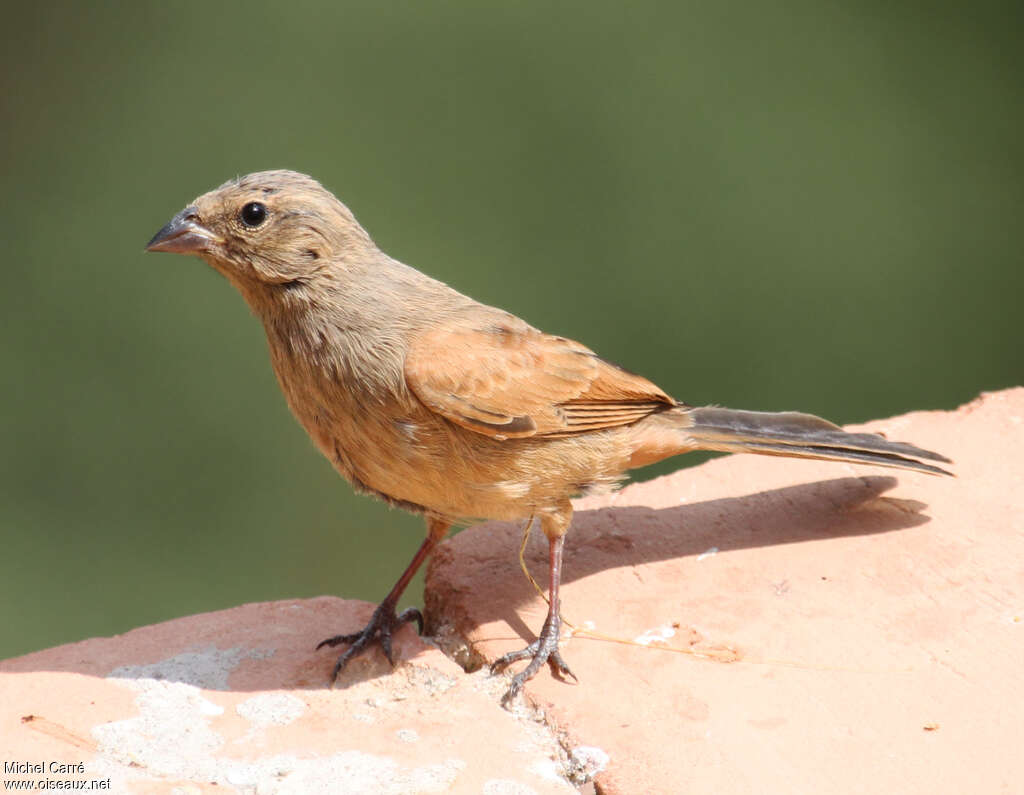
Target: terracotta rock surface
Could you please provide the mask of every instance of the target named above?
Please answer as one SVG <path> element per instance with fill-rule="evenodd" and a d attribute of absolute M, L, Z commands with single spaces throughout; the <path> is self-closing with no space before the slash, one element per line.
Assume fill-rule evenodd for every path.
<path fill-rule="evenodd" d="M 957 411 L 917 413 L 862 426 L 951 456 L 956 480 L 862 466 L 755 456 L 727 457 L 601 498 L 581 499 L 566 545 L 562 613 L 567 620 L 628 644 L 577 636 L 563 642 L 563 655 L 580 680 L 578 685 L 559 682 L 545 668 L 524 692 L 567 737 L 567 743 L 599 767 L 595 782 L 600 793 L 1020 793 L 1024 780 L 1024 443 L 1024 388 L 982 396 Z M 522 528 L 494 523 L 471 528 L 447 542 L 436 555 L 426 581 L 430 622 L 462 660 L 490 660 L 535 638 L 546 609 L 515 562 Z M 528 545 L 527 562 L 538 581 L 546 584 L 546 543 L 537 532 Z"/>
<path fill-rule="evenodd" d="M 365 624 L 374 606 L 326 597 L 311 600 L 255 604 L 145 627 L 117 637 L 93 639 L 0 662 L 0 760 L 8 762 L 84 764 L 84 773 L 4 774 L 4 780 L 106 781 L 114 793 L 354 793 L 399 795 L 455 791 L 507 795 L 575 792 L 564 777 L 558 748 L 542 723 L 518 720 L 498 706 L 502 682 L 482 675 L 469 676 L 406 626 L 395 640 L 395 657 L 403 661 L 393 672 L 378 650 L 353 661 L 333 691 L 325 687 L 336 654 L 312 649 L 325 636 Z"/>
<path fill-rule="evenodd" d="M 746 456 L 725 458 L 605 497 L 582 500 L 567 543 L 562 614 L 576 625 L 628 643 L 577 636 L 563 641 L 563 652 L 581 683 L 564 685 L 542 670 L 512 713 L 499 708 L 505 678 L 468 673 L 405 627 L 395 639 L 396 670 L 375 650 L 352 662 L 334 691 L 325 687 L 335 654 L 312 649 L 322 637 L 362 626 L 373 606 L 331 598 L 247 605 L 72 644 L 0 662 L 0 761 L 84 765 L 84 772 L 6 773 L 5 780 L 111 780 L 109 791 L 121 793 L 484 793 L 491 795 L 574 792 L 570 781 L 596 776 L 582 791 L 606 793 L 1018 793 L 1024 772 L 1019 738 L 1024 734 L 1024 388 L 984 396 L 954 412 L 919 413 L 864 426 L 953 456 L 957 480 L 829 463 Z M 489 660 L 534 638 L 546 609 L 516 566 L 520 528 L 494 524 L 469 529 L 441 547 L 427 582 L 428 618 L 453 656 L 463 662 Z M 546 544 L 534 536 L 526 558 L 537 579 L 545 580 Z"/>

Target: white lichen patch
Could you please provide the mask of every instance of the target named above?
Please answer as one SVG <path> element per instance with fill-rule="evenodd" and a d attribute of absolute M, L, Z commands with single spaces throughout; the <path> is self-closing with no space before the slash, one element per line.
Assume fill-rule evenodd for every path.
<path fill-rule="evenodd" d="M 450 791 L 460 772 L 467 766 L 465 761 L 451 758 L 438 763 L 417 767 L 404 767 L 391 758 L 358 751 L 346 751 L 327 757 L 304 759 L 283 755 L 248 763 L 224 760 L 225 783 L 242 791 L 278 795 L 415 795 Z"/>
<path fill-rule="evenodd" d="M 107 679 L 152 680 L 182 683 L 209 690 L 228 690 L 228 679 L 232 671 L 245 659 L 264 659 L 272 655 L 272 651 L 255 650 L 242 648 L 222 649 L 209 647 L 196 651 L 184 652 L 161 661 L 147 665 L 118 667 L 108 675 Z"/>
<path fill-rule="evenodd" d="M 182 793 L 215 784 L 219 791 L 252 795 L 410 795 L 458 791 L 474 759 L 464 756 L 457 745 L 441 742 L 444 752 L 409 759 L 406 754 L 425 743 L 436 744 L 438 738 L 424 734 L 410 713 L 409 699 L 438 696 L 457 684 L 447 676 L 403 665 L 388 680 L 386 688 L 379 679 L 353 684 L 346 696 L 361 708 L 351 714 L 353 726 L 403 717 L 394 730 L 394 740 L 370 751 L 358 750 L 364 739 L 359 731 L 338 734 L 340 742 L 324 756 L 306 755 L 302 748 L 274 746 L 275 739 L 293 735 L 274 732 L 275 727 L 299 725 L 312 715 L 310 698 L 283 691 L 236 693 L 228 684 L 232 671 L 246 660 L 269 656 L 264 651 L 210 648 L 190 651 L 146 666 L 122 666 L 107 679 L 133 692 L 136 715 L 92 728 L 98 752 L 87 764 L 97 777 L 110 778 L 113 791 L 126 792 L 144 782 L 174 781 Z M 574 791 L 566 775 L 596 768 L 586 759 L 571 759 L 538 714 L 517 727 L 514 715 L 499 710 L 494 720 L 511 731 L 508 737 L 499 733 L 510 754 L 521 757 L 513 772 L 493 770 L 482 791 L 492 795 L 528 795 L 535 792 Z M 476 687 L 501 690 L 502 680 L 481 673 L 472 677 Z M 239 717 L 250 725 L 236 738 Z M 531 742 L 522 743 L 524 730 Z M 238 715 L 224 715 L 227 707 Z"/>
<path fill-rule="evenodd" d="M 223 738 L 211 729 L 209 723 L 211 718 L 223 713 L 223 708 L 204 697 L 199 689 L 189 684 L 142 679 L 125 681 L 126 686 L 137 691 L 135 702 L 140 714 L 134 717 L 93 727 L 92 734 L 97 741 L 99 757 L 97 767 L 102 769 L 107 763 L 115 768 L 107 773 L 128 772 L 117 768 L 139 767 L 187 779 L 209 780 L 213 771 L 211 765 L 213 756 L 223 745 Z"/>
<path fill-rule="evenodd" d="M 237 713 L 250 722 L 257 728 L 264 728 L 275 725 L 288 725 L 303 715 L 307 709 L 306 705 L 301 699 L 286 693 L 264 693 L 250 698 L 236 706 Z"/>
<path fill-rule="evenodd" d="M 610 757 L 603 749 L 593 746 L 578 746 L 570 752 L 570 759 L 578 776 L 581 774 L 589 779 L 599 773 L 607 767 Z"/>
<path fill-rule="evenodd" d="M 408 767 L 389 757 L 349 749 L 327 757 L 303 758 L 288 754 L 240 759 L 235 756 L 220 756 L 226 741 L 211 725 L 211 720 L 225 712 L 208 690 L 227 690 L 230 673 L 242 660 L 267 657 L 270 653 L 240 649 L 207 649 L 187 652 L 150 665 L 120 667 L 107 677 L 134 691 L 138 716 L 93 727 L 92 734 L 97 742 L 97 754 L 89 767 L 97 776 L 110 777 L 116 791 L 127 791 L 132 781 L 150 781 L 163 778 L 216 784 L 229 792 L 255 793 L 259 795 L 318 795 L 323 792 L 341 795 L 408 795 L 450 791 L 467 762 L 453 757 L 426 765 Z M 287 693 L 261 693 L 238 704 L 235 711 L 253 725 L 253 732 L 294 722 L 308 710 L 304 701 Z"/>
<path fill-rule="evenodd" d="M 536 790 L 514 780 L 500 779 L 492 779 L 485 782 L 482 789 L 482 795 L 536 795 Z"/>
<path fill-rule="evenodd" d="M 677 630 L 672 626 L 667 624 L 659 627 L 647 630 L 632 641 L 645 646 L 658 643 L 664 644 L 671 638 L 675 636 Z"/>
<path fill-rule="evenodd" d="M 567 767 L 571 767 L 571 763 L 563 763 L 560 759 L 550 758 L 535 761 L 529 765 L 528 771 L 548 784 L 566 784 L 567 791 L 572 791 L 566 783 Z"/>
<path fill-rule="evenodd" d="M 149 665 L 119 667 L 106 677 L 136 692 L 135 702 L 139 713 L 136 717 L 99 725 L 91 731 L 98 744 L 97 767 L 119 781 L 137 777 L 136 769 L 145 769 L 165 775 L 197 780 L 213 780 L 215 768 L 214 755 L 223 745 L 224 739 L 210 728 L 210 719 L 224 713 L 224 708 L 205 697 L 200 688 L 226 689 L 229 674 L 243 659 L 266 656 L 264 652 L 241 649 L 220 650 L 212 648 L 186 652 Z"/>

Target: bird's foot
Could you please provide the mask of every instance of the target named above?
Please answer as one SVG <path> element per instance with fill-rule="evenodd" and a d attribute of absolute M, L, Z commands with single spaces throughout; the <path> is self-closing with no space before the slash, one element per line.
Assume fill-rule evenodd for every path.
<path fill-rule="evenodd" d="M 526 659 L 531 659 L 527 667 L 513 677 L 508 689 L 500 701 L 506 709 L 521 691 L 525 683 L 536 675 L 545 662 L 549 664 L 553 674 L 564 681 L 570 676 L 574 681 L 579 681 L 562 658 L 558 649 L 561 620 L 557 613 L 553 614 L 549 613 L 538 639 L 523 649 L 507 653 L 495 661 L 490 668 L 491 673 L 498 673 L 512 663 Z"/>
<path fill-rule="evenodd" d="M 396 615 L 395 604 L 385 600 L 376 609 L 367 625 L 360 632 L 330 637 L 317 644 L 317 650 L 325 646 L 333 647 L 345 644 L 352 644 L 338 658 L 331 674 L 331 684 L 334 684 L 339 674 L 349 661 L 360 654 L 375 641 L 379 643 L 385 656 L 393 667 L 392 639 L 393 633 L 404 624 L 415 621 L 420 635 L 423 631 L 424 624 L 421 612 L 415 608 L 409 608 Z"/>

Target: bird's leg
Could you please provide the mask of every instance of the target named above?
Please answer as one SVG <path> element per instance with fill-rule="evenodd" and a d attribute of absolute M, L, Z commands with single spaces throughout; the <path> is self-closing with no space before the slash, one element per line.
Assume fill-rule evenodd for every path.
<path fill-rule="evenodd" d="M 526 681 L 532 678 L 546 662 L 551 666 L 552 672 L 560 678 L 571 677 L 577 679 L 562 658 L 558 649 L 561 623 L 559 590 L 564 536 L 571 518 L 571 507 L 567 507 L 554 514 L 541 514 L 541 526 L 549 540 L 549 605 L 547 615 L 538 639 L 523 649 L 505 654 L 491 665 L 491 672 L 498 672 L 514 662 L 525 659 L 531 659 L 526 668 L 514 676 L 508 689 L 502 699 L 502 704 L 507 707 L 521 690 Z"/>
<path fill-rule="evenodd" d="M 434 518 L 429 518 L 427 536 L 411 561 L 389 593 L 375 610 L 368 624 L 359 632 L 334 636 L 320 642 L 315 649 L 327 646 L 332 647 L 344 644 L 352 644 L 338 658 L 331 675 L 331 683 L 335 682 L 340 672 L 350 660 L 357 656 L 373 642 L 378 641 L 388 661 L 394 666 L 392 651 L 392 634 L 403 624 L 415 621 L 421 635 L 423 631 L 423 616 L 418 608 L 409 608 L 396 615 L 396 606 L 402 594 L 415 574 L 447 532 L 451 523 Z"/>

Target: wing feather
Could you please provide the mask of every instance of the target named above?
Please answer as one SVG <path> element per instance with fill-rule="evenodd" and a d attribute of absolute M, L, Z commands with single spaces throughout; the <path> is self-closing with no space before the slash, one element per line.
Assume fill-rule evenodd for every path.
<path fill-rule="evenodd" d="M 410 389 L 427 407 L 463 427 L 498 438 L 519 438 L 531 436 L 563 436 L 629 424 L 678 404 L 653 383 L 599 358 L 593 351 L 570 339 L 545 334 L 509 314 L 491 310 L 457 318 L 424 332 L 414 340 L 405 360 L 405 378 Z"/>

